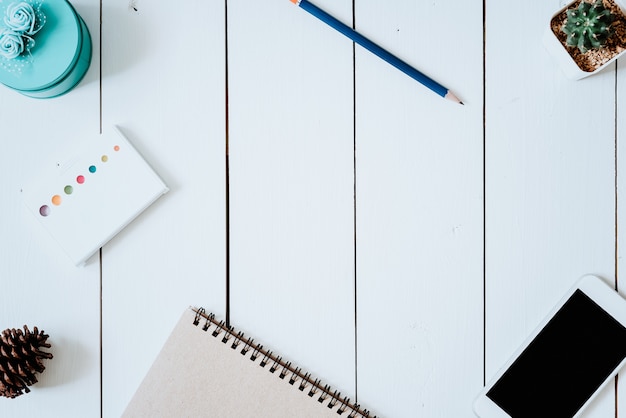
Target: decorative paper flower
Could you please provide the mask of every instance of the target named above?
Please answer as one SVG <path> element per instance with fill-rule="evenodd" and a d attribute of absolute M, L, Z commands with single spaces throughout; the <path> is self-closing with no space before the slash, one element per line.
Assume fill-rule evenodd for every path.
<path fill-rule="evenodd" d="M 11 3 L 4 10 L 3 27 L 0 27 L 0 66 L 8 71 L 15 72 L 20 72 L 24 64 L 31 62 L 32 58 L 30 51 L 35 45 L 33 37 L 44 25 L 46 21 L 46 17 L 41 11 L 42 0 L 28 0 Z"/>
<path fill-rule="evenodd" d="M 0 54 L 7 59 L 15 59 L 23 53 L 25 49 L 25 43 L 23 37 L 18 33 L 12 30 L 8 29 L 2 29 L 0 32 Z"/>
<path fill-rule="evenodd" d="M 13 3 L 7 7 L 4 19 L 4 22 L 7 28 L 19 33 L 31 36 L 41 29 L 41 25 L 37 26 L 37 16 L 33 7 L 28 2 L 22 2 L 18 3 Z"/>

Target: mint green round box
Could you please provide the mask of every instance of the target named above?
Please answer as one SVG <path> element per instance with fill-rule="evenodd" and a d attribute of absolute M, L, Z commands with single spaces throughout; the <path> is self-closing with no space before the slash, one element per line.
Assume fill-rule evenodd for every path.
<path fill-rule="evenodd" d="M 41 11 L 46 17 L 46 21 L 42 28 L 34 37 L 35 45 L 30 52 L 32 56 L 29 63 L 18 72 L 10 71 L 0 66 L 0 83 L 27 96 L 37 98 L 53 98 L 67 93 L 81 81 L 90 65 L 92 53 L 92 44 L 90 34 L 86 25 L 70 3 L 66 0 L 45 0 L 41 5 Z"/>

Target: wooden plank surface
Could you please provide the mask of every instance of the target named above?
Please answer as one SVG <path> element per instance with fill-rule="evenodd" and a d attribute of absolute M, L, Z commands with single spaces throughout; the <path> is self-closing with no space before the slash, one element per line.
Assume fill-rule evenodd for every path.
<path fill-rule="evenodd" d="M 559 7 L 558 2 L 533 2 L 533 7 L 516 10 L 517 18 L 505 21 L 499 18 L 511 10 L 510 2 L 488 1 L 487 5 L 486 82 L 486 341 L 486 378 L 491 377 L 580 276 L 588 273 L 600 275 L 610 283 L 615 275 L 615 75 L 613 69 L 582 81 L 567 81 L 543 48 L 538 47 L 549 18 Z M 608 387 L 584 417 L 613 417 L 616 413 L 612 387 Z M 506 41 L 503 33 L 532 33 L 532 37 L 515 37 L 515 42 Z M 594 105 L 580 112 L 582 102 Z"/>
<path fill-rule="evenodd" d="M 225 299 L 225 177 L 224 42 L 224 7 L 223 3 L 186 0 L 177 3 L 175 7 L 163 3 L 137 2 L 131 8 L 126 0 L 103 3 L 103 92 L 102 109 L 103 131 L 117 124 L 170 188 L 169 192 L 145 212 L 103 249 L 102 329 L 103 337 L 103 417 L 115 417 L 121 414 L 182 312 L 189 306 L 203 306 L 219 314 L 224 311 Z M 190 30 L 186 34 L 175 28 L 182 22 Z"/>
<path fill-rule="evenodd" d="M 352 398 L 355 394 L 354 351 L 354 313 L 353 128 L 352 43 L 313 17 L 286 1 L 228 3 L 230 198 L 230 296 L 232 323 Z M 344 21 L 351 20 L 351 1 L 318 1 L 320 6 Z"/>
<path fill-rule="evenodd" d="M 626 68 L 622 60 L 616 64 L 617 81 L 616 88 L 616 180 L 616 254 L 616 271 L 615 275 L 616 283 L 616 287 L 622 296 L 626 296 L 626 277 L 622 273 L 625 267 L 624 262 L 624 253 L 626 246 L 626 236 L 623 232 L 626 221 L 626 212 L 623 202 L 622 194 L 626 192 L 626 171 L 624 167 L 626 164 L 626 146 L 623 133 L 626 126 L 626 120 L 623 110 L 623 101 L 626 96 L 626 85 L 623 81 L 626 77 Z M 623 370 L 618 376 L 616 390 L 618 398 L 618 417 L 624 416 L 624 411 L 623 400 L 626 399 L 626 374 Z"/>
<path fill-rule="evenodd" d="M 54 358 L 45 363 L 46 369 L 30 393 L 11 400 L 2 398 L 0 402 L 0 417 L 66 416 L 98 416 L 100 411 L 99 261 L 97 256 L 84 268 L 78 270 L 22 203 L 19 189 L 34 180 L 57 162 L 56 158 L 62 158 L 99 132 L 99 93 L 98 2 L 90 0 L 75 1 L 75 7 L 90 28 L 97 28 L 91 33 L 95 47 L 92 65 L 81 84 L 71 94 L 52 100 L 34 100 L 3 87 L 0 91 L 1 160 L 0 201 L 0 277 L 3 299 L 0 307 L 1 329 L 37 326 L 48 334 Z"/>
<path fill-rule="evenodd" d="M 482 64 L 481 9 L 477 4 L 452 2 L 423 3 L 398 1 L 389 3 L 362 0 L 356 3 L 356 28 L 457 93 L 466 104 L 462 106 L 441 98 L 364 50 L 356 48 L 357 216 L 357 257 L 358 383 L 359 401 L 371 403 L 381 415 L 398 417 L 446 417 L 471 415 L 471 401 L 482 384 L 482 233 L 482 152 L 482 104 L 481 71 Z M 466 40 L 459 45 L 456 31 L 442 31 L 438 19 L 423 20 L 423 16 L 443 16 L 462 25 L 456 29 L 463 32 Z"/>
<path fill-rule="evenodd" d="M 600 74 L 578 82 L 566 80 L 540 44 L 548 20 L 564 1 L 534 2 L 522 8 L 507 1 L 432 1 L 318 0 L 314 3 L 458 93 L 465 107 L 442 99 L 286 0 L 260 2 L 183 0 L 176 3 L 140 0 L 74 0 L 74 4 L 90 28 L 95 48 L 92 65 L 83 83 L 69 95 L 53 100 L 34 100 L 0 88 L 1 158 L 0 193 L 0 282 L 5 296 L 0 306 L 3 329 L 35 324 L 49 333 L 55 357 L 31 393 L 15 400 L 0 400 L 0 416 L 119 417 L 185 307 L 200 304 L 381 417 L 470 417 L 475 395 L 572 284 L 585 273 L 596 273 L 625 292 L 619 273 L 622 263 L 623 118 L 624 70 L 621 62 Z M 85 136 L 109 129 L 116 123 L 172 190 L 102 249 L 84 268 L 74 268 L 21 204 L 18 189 L 39 167 Z M 606 389 L 583 417 L 604 418 L 622 416 L 626 388 L 622 380 Z"/>

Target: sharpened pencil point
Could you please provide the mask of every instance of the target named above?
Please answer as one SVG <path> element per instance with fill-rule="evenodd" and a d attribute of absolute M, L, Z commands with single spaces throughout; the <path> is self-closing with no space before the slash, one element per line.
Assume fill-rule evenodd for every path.
<path fill-rule="evenodd" d="M 449 90 L 445 96 L 444 95 L 445 99 L 447 99 L 456 102 L 462 105 L 464 105 L 464 103 L 450 91 Z"/>

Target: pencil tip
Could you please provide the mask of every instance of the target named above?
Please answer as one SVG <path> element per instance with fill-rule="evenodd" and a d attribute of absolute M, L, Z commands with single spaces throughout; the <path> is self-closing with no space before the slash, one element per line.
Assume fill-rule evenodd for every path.
<path fill-rule="evenodd" d="M 448 90 L 445 96 L 444 97 L 449 100 L 459 103 L 463 106 L 463 102 L 455 95 L 450 91 Z"/>
<path fill-rule="evenodd" d="M 464 105 L 464 103 L 462 102 L 458 102 L 462 105 Z"/>

